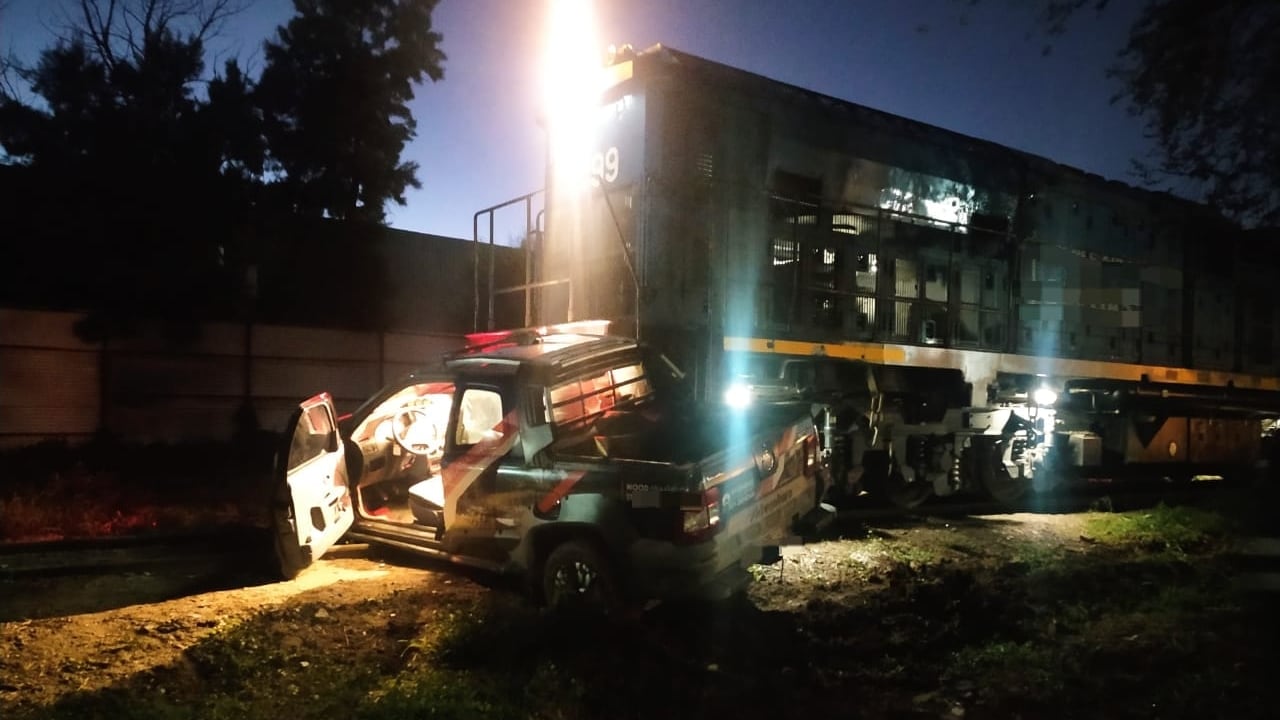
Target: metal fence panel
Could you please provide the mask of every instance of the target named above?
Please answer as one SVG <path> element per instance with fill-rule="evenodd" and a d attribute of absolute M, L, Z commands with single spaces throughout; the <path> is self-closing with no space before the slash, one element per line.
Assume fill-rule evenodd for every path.
<path fill-rule="evenodd" d="M 177 343 L 158 326 L 142 326 L 127 338 L 112 338 L 105 344 L 85 342 L 75 334 L 76 325 L 85 316 L 75 313 L 0 309 L 0 447 L 14 447 L 52 439 L 82 441 L 103 430 L 132 441 L 225 440 L 237 431 L 237 417 L 248 402 L 261 429 L 279 430 L 299 401 L 321 390 L 333 393 L 340 412 L 351 410 L 386 382 L 410 370 L 435 364 L 443 352 L 462 346 L 462 337 L 448 334 L 375 333 L 299 327 L 213 323 L 198 327 L 192 337 Z"/>

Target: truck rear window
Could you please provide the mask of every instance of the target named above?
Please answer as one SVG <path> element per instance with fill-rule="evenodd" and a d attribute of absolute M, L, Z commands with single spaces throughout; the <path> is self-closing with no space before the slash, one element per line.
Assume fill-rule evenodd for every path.
<path fill-rule="evenodd" d="M 551 388 L 549 392 L 552 422 L 558 433 L 571 433 L 585 429 L 604 413 L 616 408 L 620 409 L 633 407 L 647 400 L 651 394 L 651 387 L 640 362 L 609 369 L 589 377 L 574 379 Z"/>

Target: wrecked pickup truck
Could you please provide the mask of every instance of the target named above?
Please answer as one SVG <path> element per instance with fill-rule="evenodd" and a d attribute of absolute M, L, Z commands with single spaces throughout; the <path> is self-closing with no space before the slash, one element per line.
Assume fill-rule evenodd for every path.
<path fill-rule="evenodd" d="M 821 486 L 818 438 L 811 418 L 802 413 L 783 418 L 701 409 L 679 400 L 683 376 L 667 359 L 633 340 L 553 330 L 510 331 L 449 357 L 436 369 L 413 374 L 386 388 L 339 424 L 327 393 L 306 400 L 296 412 L 278 458 L 272 517 L 276 554 L 283 577 L 293 577 L 343 537 L 400 548 L 456 562 L 520 575 L 546 603 L 610 606 L 621 601 L 728 596 L 749 582 L 748 566 L 776 558 L 779 545 L 830 520 L 830 508 L 819 503 Z"/>

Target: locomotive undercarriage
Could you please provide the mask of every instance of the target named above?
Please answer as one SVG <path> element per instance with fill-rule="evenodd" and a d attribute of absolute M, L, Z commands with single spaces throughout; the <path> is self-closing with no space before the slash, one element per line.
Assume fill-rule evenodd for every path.
<path fill-rule="evenodd" d="M 868 493 L 902 507 L 914 507 L 933 497 L 985 496 L 1013 506 L 1036 494 L 1051 493 L 1091 483 L 1151 479 L 1177 483 L 1198 480 L 1251 480 L 1269 473 L 1270 432 L 1275 426 L 1276 399 L 1269 393 L 1200 386 L 1169 386 L 1153 383 L 1079 379 L 1065 381 L 1035 376 L 1000 374 L 987 383 L 971 383 L 955 370 L 865 366 L 865 382 L 849 382 L 850 372 L 841 373 L 843 385 L 823 387 L 821 381 L 795 390 L 812 402 L 826 441 L 834 497 L 841 500 Z M 791 359 L 785 364 L 842 361 Z M 797 377 L 794 367 L 778 377 Z"/>

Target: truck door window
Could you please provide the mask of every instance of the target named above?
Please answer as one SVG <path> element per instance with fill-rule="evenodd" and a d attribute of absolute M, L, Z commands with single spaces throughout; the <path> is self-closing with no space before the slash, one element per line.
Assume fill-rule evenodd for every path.
<path fill-rule="evenodd" d="M 292 470 L 317 457 L 333 449 L 333 424 L 328 409 L 321 404 L 308 409 L 297 424 L 292 438 L 287 467 Z"/>
<path fill-rule="evenodd" d="M 455 444 L 461 446 L 469 446 L 485 440 L 502 439 L 504 431 L 504 416 L 502 398 L 498 391 L 486 388 L 468 387 L 462 395 L 455 434 Z"/>

